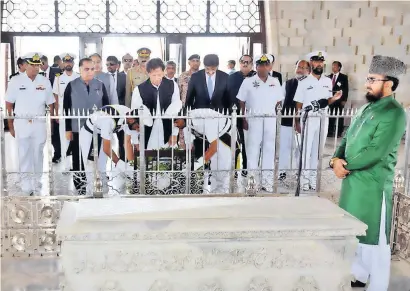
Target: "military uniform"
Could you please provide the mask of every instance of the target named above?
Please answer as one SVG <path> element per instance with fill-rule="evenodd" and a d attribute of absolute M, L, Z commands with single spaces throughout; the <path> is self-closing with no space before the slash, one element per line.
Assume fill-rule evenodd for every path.
<path fill-rule="evenodd" d="M 46 140 L 46 128 L 45 119 L 37 118 L 45 115 L 46 105 L 52 105 L 55 101 L 50 83 L 48 79 L 38 74 L 34 80 L 30 79 L 26 73 L 15 77 L 11 80 L 6 93 L 5 101 L 16 105 L 14 112 L 16 118 L 14 122 L 15 137 L 18 145 L 18 153 L 20 169 L 21 173 L 29 174 L 29 177 L 23 178 L 21 182 L 21 186 L 23 193 L 27 195 L 40 191 L 41 187 L 41 178 L 43 171 L 44 148 Z M 41 65 L 41 53 L 30 53 L 25 58 L 30 65 Z"/>
<path fill-rule="evenodd" d="M 401 105 L 391 95 L 363 106 L 356 115 L 340 145 L 336 151 L 331 162 L 331 167 L 336 158 L 344 159 L 348 164 L 344 167 L 351 172 L 343 179 L 339 206 L 369 226 L 366 235 L 359 237 L 359 244 L 352 270 L 355 278 L 361 282 L 366 282 L 370 275 L 370 282 L 367 291 L 386 291 L 389 284 L 390 262 L 390 249 L 389 245 L 392 214 L 392 196 L 394 171 L 397 160 L 397 153 L 401 139 L 405 131 L 406 121 L 405 113 Z M 372 61 L 369 72 L 371 74 L 379 74 L 384 76 L 397 78 L 405 72 L 405 66 L 403 62 L 391 57 L 375 56 Z"/>
<path fill-rule="evenodd" d="M 131 68 L 127 73 L 126 83 L 126 87 L 125 104 L 127 107 L 131 107 L 131 101 L 133 92 L 136 87 L 146 81 L 149 77 L 147 72 L 143 63 L 148 61 L 150 57 L 151 51 L 147 48 L 142 48 L 137 51 L 138 56 L 139 66 Z"/>
<path fill-rule="evenodd" d="M 275 152 L 276 124 L 276 117 L 251 117 L 247 119 L 248 125 L 248 136 L 246 141 L 247 161 L 247 167 L 250 172 L 254 171 L 258 169 L 259 161 L 261 158 L 262 176 L 262 182 L 256 175 L 258 182 L 264 184 L 267 191 L 272 191 L 274 187 L 265 185 L 271 185 L 273 180 L 270 176 L 274 168 Z M 259 114 L 276 115 L 276 105 L 284 99 L 283 91 L 278 79 L 268 75 L 266 82 L 263 82 L 257 74 L 244 80 L 239 90 L 237 97 L 240 101 L 245 102 L 245 108 L 254 114 Z M 263 55 L 255 59 L 257 65 L 266 64 L 270 64 L 271 61 L 270 56 Z"/>
<path fill-rule="evenodd" d="M 78 73 L 74 72 L 69 76 L 66 71 L 61 74 L 57 74 L 53 86 L 53 92 L 58 100 L 58 115 L 63 115 L 63 111 L 64 93 L 67 86 L 70 82 L 74 80 L 80 76 Z M 69 146 L 69 142 L 66 138 L 65 131 L 66 133 L 65 120 L 60 118 L 59 127 L 59 135 L 61 147 L 61 151 L 63 160 L 66 158 L 68 146 Z M 69 53 L 63 54 L 59 57 L 65 62 L 73 62 L 76 55 Z"/>
<path fill-rule="evenodd" d="M 320 133 L 321 123 L 320 114 L 310 111 L 306 125 L 304 143 L 303 160 L 302 185 L 304 191 L 310 190 L 308 189 L 316 190 L 317 169 L 318 165 L 319 155 Z M 311 74 L 299 82 L 294 98 L 295 102 L 302 103 L 302 108 L 304 108 L 311 105 L 313 101 L 317 101 L 321 99 L 329 99 L 333 97 L 331 80 L 323 74 L 318 79 Z M 318 59 L 320 61 L 325 61 L 325 53 L 320 51 L 311 53 L 309 58 L 312 60 Z M 327 124 L 324 124 L 325 128 L 328 128 Z"/>

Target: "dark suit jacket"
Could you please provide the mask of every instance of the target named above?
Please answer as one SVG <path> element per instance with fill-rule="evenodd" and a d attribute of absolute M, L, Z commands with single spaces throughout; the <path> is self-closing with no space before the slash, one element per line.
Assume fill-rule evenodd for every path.
<path fill-rule="evenodd" d="M 230 105 L 230 99 L 228 89 L 228 74 L 217 69 L 216 75 L 214 91 L 211 100 L 209 97 L 206 80 L 205 71 L 204 69 L 192 74 L 188 87 L 186 98 L 186 106 L 194 109 L 203 108 L 209 108 L 217 110 L 222 110 L 229 109 Z"/>
<path fill-rule="evenodd" d="M 57 73 L 58 74 L 62 74 L 63 72 L 60 68 L 50 67 L 49 75 L 48 76 L 49 81 L 50 79 L 51 87 L 53 87 L 54 81 Z M 45 73 L 44 72 L 40 72 L 40 74 L 44 76 Z"/>
<path fill-rule="evenodd" d="M 282 77 L 281 73 L 274 71 L 272 71 L 271 74 L 271 76 L 277 78 L 279 81 L 280 85 L 282 85 Z"/>
<path fill-rule="evenodd" d="M 117 86 L 116 91 L 117 89 L 118 100 L 120 105 L 125 105 L 126 84 L 126 74 L 123 72 L 118 72 L 117 75 Z"/>
<path fill-rule="evenodd" d="M 348 82 L 348 76 L 344 74 L 340 73 L 339 73 L 332 90 L 335 91 L 343 90 L 343 94 L 342 97 L 331 105 L 330 107 L 337 107 L 341 106 L 341 102 L 343 101 L 346 102 L 348 98 L 349 89 Z M 328 76 L 331 80 L 333 77 L 333 73 Z M 340 86 L 337 84 L 340 83 Z"/>

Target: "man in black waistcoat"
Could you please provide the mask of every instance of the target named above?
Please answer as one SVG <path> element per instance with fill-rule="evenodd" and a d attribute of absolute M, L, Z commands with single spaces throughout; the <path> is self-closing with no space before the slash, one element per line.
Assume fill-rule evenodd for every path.
<path fill-rule="evenodd" d="M 298 148 L 293 130 L 293 116 L 296 110 L 296 105 L 294 98 L 298 85 L 299 81 L 304 79 L 310 72 L 310 65 L 308 61 L 304 60 L 301 60 L 296 63 L 295 78 L 287 80 L 284 86 L 285 98 L 282 105 L 282 114 L 283 116 L 281 122 L 279 166 L 279 179 L 283 181 L 286 177 L 286 170 L 296 169 L 297 160 L 296 148 Z M 299 133 L 301 132 L 299 123 L 294 130 Z"/>
<path fill-rule="evenodd" d="M 152 127 L 145 126 L 145 149 L 158 149 L 175 145 L 177 140 L 178 128 L 174 127 L 173 123 L 171 119 L 165 119 L 155 118 L 165 114 L 166 115 L 170 114 L 175 115 L 179 112 L 182 105 L 178 85 L 173 81 L 166 78 L 164 72 L 165 66 L 162 60 L 158 58 L 153 58 L 147 63 L 146 68 L 149 78 L 148 80 L 142 83 L 135 88 L 132 95 L 131 105 L 131 109 L 138 109 L 143 104 L 149 109 L 152 116 L 154 117 L 154 122 Z"/>

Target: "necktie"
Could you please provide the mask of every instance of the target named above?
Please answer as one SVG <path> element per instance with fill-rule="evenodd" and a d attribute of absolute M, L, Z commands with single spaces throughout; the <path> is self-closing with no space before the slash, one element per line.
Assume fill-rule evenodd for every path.
<path fill-rule="evenodd" d="M 213 94 L 213 89 L 214 91 L 212 77 L 210 76 L 208 76 L 207 88 L 208 90 L 210 100 L 211 99 Z"/>
<path fill-rule="evenodd" d="M 335 73 L 332 78 L 332 85 L 334 88 L 335 85 L 336 77 Z"/>
<path fill-rule="evenodd" d="M 115 80 L 115 73 L 111 73 L 114 80 Z"/>

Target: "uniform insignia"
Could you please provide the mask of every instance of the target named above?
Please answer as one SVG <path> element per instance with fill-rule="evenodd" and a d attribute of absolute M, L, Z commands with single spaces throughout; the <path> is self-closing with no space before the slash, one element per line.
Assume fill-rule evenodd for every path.
<path fill-rule="evenodd" d="M 269 60 L 268 59 L 266 55 L 263 55 L 260 59 L 261 62 L 265 62 Z"/>
<path fill-rule="evenodd" d="M 318 55 L 318 57 L 322 57 L 322 52 L 319 52 Z"/>
<path fill-rule="evenodd" d="M 35 54 L 34 55 L 32 58 L 33 61 L 39 61 L 40 59 L 39 53 L 38 55 L 37 53 Z"/>
<path fill-rule="evenodd" d="M 260 86 L 259 82 L 255 80 L 253 83 L 253 87 L 256 88 L 258 88 Z"/>
<path fill-rule="evenodd" d="M 64 58 L 65 61 L 70 61 L 71 59 L 71 57 L 68 53 Z"/>
<path fill-rule="evenodd" d="M 338 81 L 337 84 L 340 88 L 341 84 L 340 81 L 339 83 Z"/>
<path fill-rule="evenodd" d="M 56 72 L 55 77 L 58 77 L 62 74 L 58 73 L 57 73 Z"/>
<path fill-rule="evenodd" d="M 65 85 L 65 82 L 60 82 L 60 84 Z"/>
<path fill-rule="evenodd" d="M 36 87 L 36 90 L 42 90 L 40 91 L 45 90 L 45 87 L 42 85 L 40 85 Z"/>
<path fill-rule="evenodd" d="M 313 86 L 310 86 L 306 89 L 308 90 L 313 89 Z"/>
<path fill-rule="evenodd" d="M 301 81 L 307 78 L 307 76 L 302 76 L 299 78 L 296 79 L 299 81 Z"/>
<path fill-rule="evenodd" d="M 325 88 L 329 88 L 329 86 L 322 86 Z"/>
<path fill-rule="evenodd" d="M 20 87 L 19 90 L 26 90 L 26 88 L 24 87 Z"/>
<path fill-rule="evenodd" d="M 274 84 L 270 84 L 269 87 L 274 87 L 275 85 Z"/>

